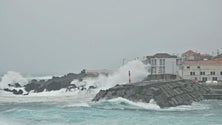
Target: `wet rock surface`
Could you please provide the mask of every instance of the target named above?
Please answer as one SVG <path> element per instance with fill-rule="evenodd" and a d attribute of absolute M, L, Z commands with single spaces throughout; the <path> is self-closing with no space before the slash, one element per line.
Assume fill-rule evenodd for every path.
<path fill-rule="evenodd" d="M 138 101 L 142 102 L 149 103 L 151 99 L 154 99 L 157 104 L 162 108 L 167 107 L 172 107 L 180 105 L 189 105 L 193 102 L 197 102 L 202 100 L 205 98 L 202 96 L 210 92 L 210 90 L 208 87 L 195 83 L 190 80 L 172 80 L 164 81 L 158 80 L 160 81 L 145 81 L 131 84 L 119 85 L 116 86 L 112 88 L 106 90 L 102 90 L 96 95 L 92 101 L 98 101 L 104 99 L 110 99 L 114 98 L 121 97 L 134 101 Z"/>
<path fill-rule="evenodd" d="M 23 86 L 22 86 L 18 83 L 12 84 L 8 84 L 8 88 L 3 89 L 4 91 L 11 92 L 14 94 L 19 95 L 26 93 L 25 95 L 28 95 L 30 91 L 32 91 L 36 93 L 46 91 L 50 91 L 59 90 L 64 88 L 67 90 L 65 91 L 70 91 L 73 89 L 84 89 L 84 86 L 83 86 L 80 88 L 78 88 L 75 84 L 71 84 L 71 83 L 73 80 L 77 80 L 81 81 L 84 78 L 89 77 L 93 78 L 94 77 L 98 77 L 98 74 L 88 73 L 86 73 L 82 71 L 82 72 L 78 74 L 72 73 L 70 73 L 61 77 L 52 77 L 52 79 L 46 80 L 36 80 L 34 79 L 32 80 L 27 84 Z M 89 89 L 93 89 L 97 87 L 91 85 Z M 23 91 L 22 89 L 23 87 L 24 89 Z M 19 89 L 20 87 L 21 89 Z M 24 91 L 25 89 L 25 93 Z"/>

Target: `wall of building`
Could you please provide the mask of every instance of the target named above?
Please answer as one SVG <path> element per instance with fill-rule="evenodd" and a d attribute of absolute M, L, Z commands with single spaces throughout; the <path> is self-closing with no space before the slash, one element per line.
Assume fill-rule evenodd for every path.
<path fill-rule="evenodd" d="M 184 65 L 183 71 L 182 75 L 183 73 L 183 78 L 186 79 L 191 79 L 201 81 L 203 81 L 203 78 L 207 78 L 207 81 L 222 81 L 222 65 Z M 214 78 L 213 80 L 213 77 L 216 77 L 216 79 Z M 213 73 L 210 72 L 215 72 L 215 74 Z M 192 73 L 190 72 L 194 72 L 194 74 Z M 201 73 L 202 71 L 202 75 Z"/>
<path fill-rule="evenodd" d="M 152 58 L 151 61 L 151 67 L 153 68 L 152 70 L 152 74 L 177 74 L 177 70 L 178 70 L 176 63 L 176 58 Z M 156 63 L 152 63 L 152 59 L 153 61 L 156 60 Z M 162 63 L 161 65 L 161 60 L 163 61 L 164 59 L 164 64 Z"/>
<path fill-rule="evenodd" d="M 167 58 L 166 61 L 166 67 L 165 65 L 166 69 L 166 73 L 169 74 L 176 74 L 177 71 L 176 58 Z"/>

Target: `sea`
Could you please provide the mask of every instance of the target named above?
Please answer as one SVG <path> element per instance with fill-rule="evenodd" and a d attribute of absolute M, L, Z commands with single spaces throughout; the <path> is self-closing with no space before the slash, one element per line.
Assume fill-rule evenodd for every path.
<path fill-rule="evenodd" d="M 84 85 L 88 86 L 92 85 L 96 85 L 99 89 L 91 90 L 75 90 L 68 92 L 63 89 L 55 91 L 36 93 L 32 92 L 28 95 L 14 95 L 4 91 L 1 89 L 7 87 L 8 83 L 18 82 L 21 84 L 27 84 L 30 79 L 48 79 L 51 77 L 40 77 L 36 76 L 28 77 L 23 76 L 17 72 L 11 71 L 8 72 L 1 77 L 0 88 L 1 86 L 0 95 L 0 125 L 222 125 L 222 100 L 206 100 L 199 102 L 195 102 L 190 105 L 185 105 L 161 109 L 152 99 L 149 103 L 135 102 L 122 98 L 117 98 L 109 100 L 102 100 L 98 102 L 93 102 L 91 101 L 98 91 L 102 89 L 107 89 L 115 85 L 116 83 L 121 84 L 127 84 L 128 77 L 127 76 L 129 69 L 131 72 L 133 82 L 137 82 L 146 77 L 147 73 L 146 67 L 140 61 L 133 61 L 119 68 L 110 76 L 101 76 L 98 78 L 87 78 L 80 82 L 74 80 L 72 83 L 78 85 Z"/>

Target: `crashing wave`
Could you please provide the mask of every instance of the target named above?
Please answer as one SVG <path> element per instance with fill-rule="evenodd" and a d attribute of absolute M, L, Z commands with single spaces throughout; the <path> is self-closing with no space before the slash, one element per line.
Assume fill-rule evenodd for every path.
<path fill-rule="evenodd" d="M 91 93 L 96 93 L 101 89 L 106 89 L 114 86 L 117 84 L 124 84 L 128 83 L 129 76 L 128 75 L 128 71 L 131 71 L 131 78 L 132 82 L 137 82 L 143 80 L 148 74 L 146 67 L 141 61 L 137 60 L 133 60 L 124 65 L 117 70 L 111 74 L 108 75 L 108 76 L 100 74 L 99 76 L 95 77 L 83 77 L 83 75 L 76 74 L 77 78 L 73 80 L 69 81 L 66 81 L 66 77 L 68 78 L 72 75 L 73 78 L 76 78 L 75 74 L 69 74 L 61 77 L 52 77 L 52 79 L 41 80 L 37 79 L 33 80 L 30 80 L 30 78 L 25 78 L 21 75 L 18 73 L 11 71 L 10 71 L 1 78 L 0 85 L 1 90 L 5 90 L 9 92 L 11 92 L 15 94 L 25 94 L 37 96 L 38 95 L 43 96 L 41 95 L 46 95 L 50 96 L 57 95 L 61 94 L 62 95 L 67 92 L 72 92 L 78 94 L 78 90 L 85 91 L 91 91 Z M 60 86 L 63 85 L 66 84 L 64 87 L 68 89 L 65 89 Z M 59 81 L 60 83 L 56 82 Z M 46 85 L 42 85 L 45 84 L 46 82 Z M 60 80 L 62 79 L 63 81 Z M 90 90 L 93 89 L 95 90 Z"/>
<path fill-rule="evenodd" d="M 200 110 L 204 110 L 209 109 L 209 106 L 205 104 L 198 103 L 196 102 L 192 103 L 192 105 L 184 105 L 173 107 L 164 108 L 160 108 L 152 98 L 149 103 L 138 102 L 134 102 L 124 98 L 118 97 L 118 98 L 107 100 L 100 101 L 93 104 L 92 103 L 92 107 L 105 109 L 116 110 L 146 110 L 163 111 L 187 111 Z"/>
<path fill-rule="evenodd" d="M 0 88 L 3 89 L 9 87 L 11 84 L 12 86 L 15 85 L 17 83 L 18 83 L 22 86 L 26 85 L 28 82 L 29 81 L 20 74 L 16 72 L 12 71 L 8 71 L 1 79 L 0 84 Z"/>

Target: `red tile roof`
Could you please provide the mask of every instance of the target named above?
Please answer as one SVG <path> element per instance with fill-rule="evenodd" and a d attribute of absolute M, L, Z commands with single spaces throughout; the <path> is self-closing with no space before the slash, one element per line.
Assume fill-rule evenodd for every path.
<path fill-rule="evenodd" d="M 222 67 L 222 60 L 205 60 L 203 61 L 185 61 L 184 64 L 187 65 L 221 65 Z"/>
<path fill-rule="evenodd" d="M 198 54 L 198 53 L 195 52 L 191 50 L 189 50 L 181 55 L 186 56 L 184 55 L 189 56 L 190 56 Z"/>

